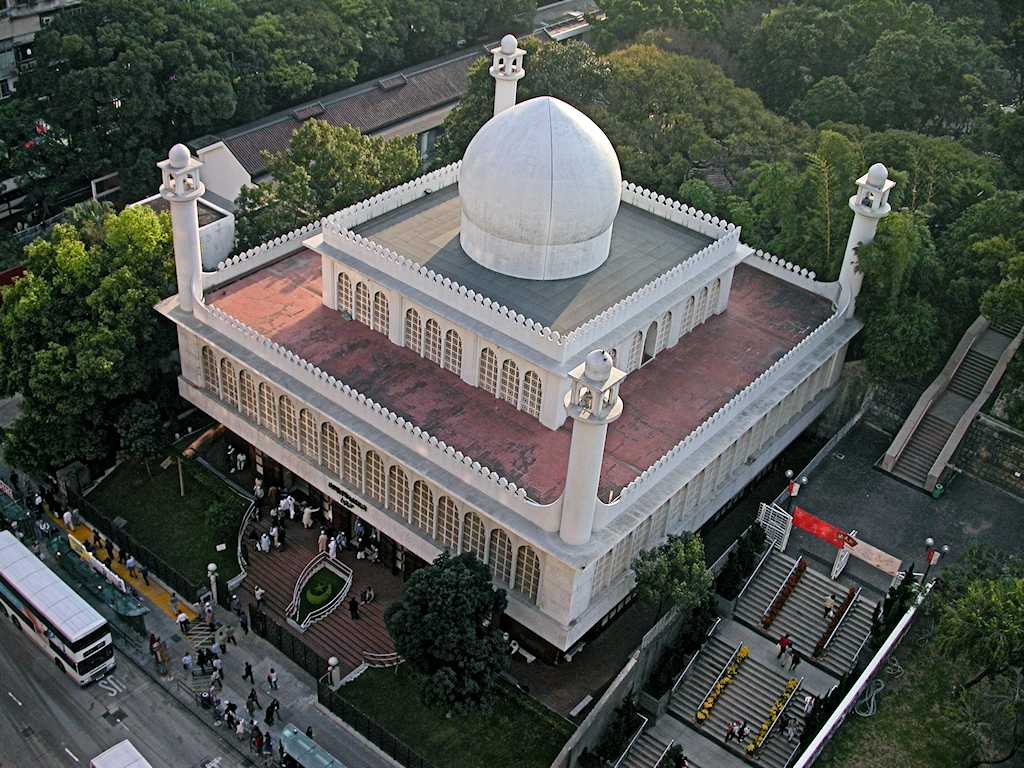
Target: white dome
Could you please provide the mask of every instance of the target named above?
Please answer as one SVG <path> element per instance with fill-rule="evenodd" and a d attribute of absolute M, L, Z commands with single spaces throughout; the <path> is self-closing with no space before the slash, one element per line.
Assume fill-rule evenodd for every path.
<path fill-rule="evenodd" d="M 612 227 L 621 197 L 621 171 L 614 149 L 600 128 L 574 107 L 552 97 L 541 97 L 521 103 L 496 115 L 480 129 L 468 146 L 460 172 L 459 191 L 462 208 L 460 241 L 467 254 L 480 264 L 499 273 L 528 279 L 549 280 L 578 276 L 596 269 L 607 259 Z"/>
<path fill-rule="evenodd" d="M 513 35 L 507 34 L 500 40 L 500 49 L 503 54 L 508 55 L 513 55 L 518 47 L 518 39 Z"/>
<path fill-rule="evenodd" d="M 886 166 L 881 163 L 875 163 L 870 168 L 867 175 L 867 183 L 878 188 L 882 187 L 888 179 L 888 172 Z"/>
<path fill-rule="evenodd" d="M 606 350 L 596 349 L 587 354 L 585 361 L 584 376 L 592 381 L 604 382 L 610 375 L 614 364 L 611 356 Z"/>
<path fill-rule="evenodd" d="M 171 148 L 168 157 L 171 168 L 182 169 L 187 167 L 191 158 L 191 154 L 189 150 L 185 145 L 178 143 Z"/>

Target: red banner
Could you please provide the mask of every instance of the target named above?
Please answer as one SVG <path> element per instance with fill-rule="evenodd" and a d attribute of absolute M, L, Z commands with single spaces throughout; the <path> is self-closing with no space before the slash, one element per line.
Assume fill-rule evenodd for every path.
<path fill-rule="evenodd" d="M 855 546 L 858 541 L 845 531 L 816 517 L 797 505 L 792 515 L 793 526 L 806 532 L 838 549 L 847 546 Z"/>

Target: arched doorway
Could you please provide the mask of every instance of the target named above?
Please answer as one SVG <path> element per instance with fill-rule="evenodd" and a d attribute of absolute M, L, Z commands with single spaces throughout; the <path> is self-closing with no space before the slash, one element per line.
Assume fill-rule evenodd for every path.
<path fill-rule="evenodd" d="M 645 337 L 641 365 L 645 364 L 654 358 L 657 350 L 656 346 L 657 342 L 658 328 L 658 322 L 655 321 L 650 324 Z"/>

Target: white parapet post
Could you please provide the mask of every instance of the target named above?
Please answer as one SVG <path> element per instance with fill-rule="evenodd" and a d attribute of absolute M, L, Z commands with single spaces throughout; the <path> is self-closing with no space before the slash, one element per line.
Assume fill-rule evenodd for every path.
<path fill-rule="evenodd" d="M 888 169 L 879 162 L 871 166 L 866 175 L 857 180 L 858 192 L 850 198 L 849 205 L 855 215 L 846 247 L 844 258 L 839 278 L 842 292 L 850 297 L 846 317 L 853 317 L 856 299 L 862 286 L 863 274 L 859 271 L 857 251 L 859 247 L 873 242 L 879 221 L 890 213 L 891 208 L 888 202 L 889 193 L 896 183 L 888 179 Z"/>

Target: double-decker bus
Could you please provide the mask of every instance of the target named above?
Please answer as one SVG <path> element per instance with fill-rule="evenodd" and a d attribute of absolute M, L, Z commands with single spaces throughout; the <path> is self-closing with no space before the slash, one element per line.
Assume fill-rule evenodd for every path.
<path fill-rule="evenodd" d="M 114 668 L 115 662 L 111 633 L 106 620 L 69 586 L 44 564 L 8 530 L 0 533 L 0 611 L 7 617 L 53 660 L 56 666 L 83 686 L 103 676 Z"/>

